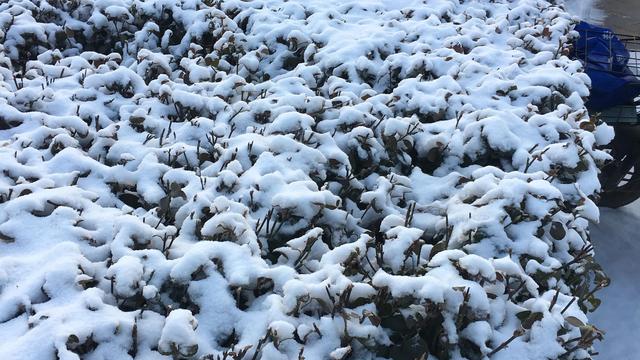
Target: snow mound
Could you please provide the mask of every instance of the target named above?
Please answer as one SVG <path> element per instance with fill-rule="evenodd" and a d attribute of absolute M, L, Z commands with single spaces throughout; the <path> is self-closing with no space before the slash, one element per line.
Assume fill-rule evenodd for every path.
<path fill-rule="evenodd" d="M 610 157 L 597 147 L 608 141 L 609 127 L 591 120 L 584 106 L 590 83 L 579 62 L 566 58 L 574 21 L 561 5 L 542 0 L 494 1 L 304 1 L 116 0 L 102 1 L 7 0 L 0 5 L 0 332 L 0 354 L 10 359 L 351 359 L 504 359 L 591 358 L 592 342 L 602 336 L 584 315 L 599 304 L 593 292 L 608 281 L 593 258 L 588 236 L 588 219 L 597 220 L 598 167 Z"/>

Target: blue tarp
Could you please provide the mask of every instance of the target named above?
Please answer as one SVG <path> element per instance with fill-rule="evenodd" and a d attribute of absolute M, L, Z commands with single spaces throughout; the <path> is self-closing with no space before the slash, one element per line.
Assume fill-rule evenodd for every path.
<path fill-rule="evenodd" d="M 585 62 L 586 72 L 592 80 L 592 88 L 590 98 L 586 105 L 592 111 L 601 111 L 619 105 L 630 104 L 640 93 L 640 80 L 629 70 L 628 65 L 630 54 L 618 37 L 609 29 L 582 22 L 576 26 L 575 30 L 579 32 L 580 36 L 575 46 L 575 57 Z"/>

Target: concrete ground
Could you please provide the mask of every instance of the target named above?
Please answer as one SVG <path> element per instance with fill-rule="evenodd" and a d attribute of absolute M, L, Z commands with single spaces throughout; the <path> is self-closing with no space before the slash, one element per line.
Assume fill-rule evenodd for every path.
<path fill-rule="evenodd" d="M 639 302 L 640 296 L 640 238 L 639 234 L 640 226 L 640 200 L 628 206 L 618 209 L 601 209 L 601 218 L 599 224 L 591 224 L 591 235 L 596 254 L 596 258 L 612 281 L 610 286 L 601 291 L 598 295 L 602 300 L 602 304 L 595 313 L 589 315 L 592 322 L 599 328 L 606 332 L 604 343 L 596 343 L 596 348 L 601 354 L 594 359 L 605 360 L 635 360 L 640 359 L 640 310 Z"/>
<path fill-rule="evenodd" d="M 606 13 L 606 18 L 604 22 L 605 26 L 612 28 L 616 32 L 632 35 L 640 35 L 640 0 L 601 0 L 597 6 Z"/>
<path fill-rule="evenodd" d="M 618 209 L 601 209 L 600 224 L 593 224 L 591 234 L 596 253 L 596 258 L 601 264 L 611 279 L 611 285 L 599 294 L 603 301 L 599 309 L 590 316 L 590 320 L 600 328 L 606 331 L 605 342 L 595 345 L 600 354 L 596 359 L 609 360 L 640 360 L 640 216 L 640 200 L 628 206 Z M 640 0 L 600 0 L 596 6 L 603 14 L 596 10 L 591 12 L 586 9 L 587 15 L 605 16 L 603 24 L 619 33 L 640 36 Z M 592 5 L 586 0 L 574 0 L 586 6 Z"/>

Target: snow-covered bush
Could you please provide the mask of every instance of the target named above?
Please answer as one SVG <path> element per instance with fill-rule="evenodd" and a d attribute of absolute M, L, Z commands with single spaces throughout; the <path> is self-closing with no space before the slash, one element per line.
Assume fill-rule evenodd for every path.
<path fill-rule="evenodd" d="M 598 167 L 610 158 L 597 147 L 611 141 L 612 129 L 591 119 L 583 106 L 590 83 L 579 62 L 565 57 L 574 22 L 560 4 L 543 0 L 283 1 L 8 0 L 0 4 L 0 329 L 2 358 L 29 359 L 127 358 L 220 359 L 588 359 L 601 332 L 584 315 L 599 305 L 594 292 L 607 284 L 589 241 L 588 220 L 597 221 Z"/>

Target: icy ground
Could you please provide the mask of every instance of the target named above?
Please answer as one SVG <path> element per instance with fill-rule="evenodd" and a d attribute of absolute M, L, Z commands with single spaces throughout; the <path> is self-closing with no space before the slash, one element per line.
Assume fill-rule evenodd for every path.
<path fill-rule="evenodd" d="M 595 346 L 600 353 L 599 359 L 636 360 L 640 351 L 640 307 L 638 303 L 640 296 L 640 282 L 637 277 L 640 272 L 640 263 L 637 256 L 640 252 L 640 237 L 638 233 L 640 226 L 640 200 L 621 209 L 601 209 L 601 224 L 592 225 L 592 240 L 596 249 L 596 259 L 600 262 L 611 279 L 611 285 L 601 291 L 602 305 L 591 317 L 595 324 L 606 331 L 605 341 Z"/>

